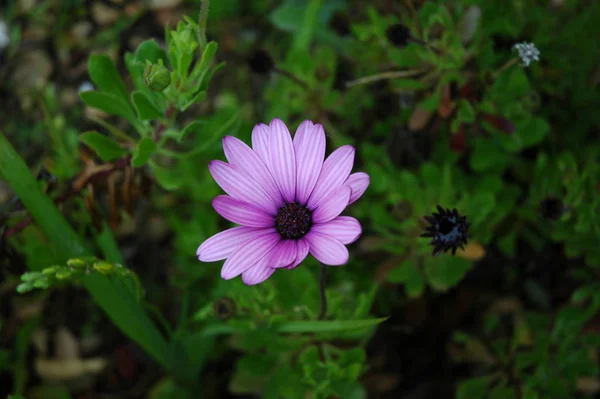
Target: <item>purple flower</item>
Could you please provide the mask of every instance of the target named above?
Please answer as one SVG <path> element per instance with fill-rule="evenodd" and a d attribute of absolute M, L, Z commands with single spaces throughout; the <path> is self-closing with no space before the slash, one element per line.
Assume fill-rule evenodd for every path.
<path fill-rule="evenodd" d="M 346 264 L 350 255 L 345 245 L 356 241 L 362 232 L 360 224 L 355 218 L 340 215 L 345 208 L 362 196 L 370 182 L 369 176 L 361 172 L 350 174 L 353 165 L 355 149 L 348 145 L 338 148 L 324 161 L 326 138 L 322 125 L 306 120 L 299 126 L 293 139 L 285 124 L 280 119 L 273 119 L 269 126 L 262 124 L 256 125 L 252 133 L 252 149 L 237 138 L 228 136 L 223 139 L 224 153 L 229 162 L 211 161 L 209 169 L 216 182 L 229 195 L 219 195 L 213 201 L 213 207 L 224 218 L 240 225 L 212 236 L 200 245 L 196 253 L 200 261 L 209 262 L 226 259 L 221 272 L 222 279 L 231 279 L 241 274 L 244 283 L 250 285 L 261 283 L 267 279 L 279 268 L 291 269 L 297 267 L 310 253 L 323 264 L 334 266 Z"/>

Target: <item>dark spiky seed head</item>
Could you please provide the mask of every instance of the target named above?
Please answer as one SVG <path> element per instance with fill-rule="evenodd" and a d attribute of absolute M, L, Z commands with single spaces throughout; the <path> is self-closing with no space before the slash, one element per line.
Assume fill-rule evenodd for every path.
<path fill-rule="evenodd" d="M 213 303 L 213 310 L 216 316 L 223 320 L 226 320 L 230 318 L 235 314 L 236 310 L 236 304 L 231 298 L 227 297 L 222 297 Z"/>
<path fill-rule="evenodd" d="M 563 215 L 565 211 L 565 207 L 563 203 L 559 198 L 553 197 L 548 197 L 540 202 L 540 213 L 542 217 L 551 220 L 557 220 Z"/>
<path fill-rule="evenodd" d="M 386 31 L 386 36 L 389 42 L 398 47 L 405 47 L 409 42 L 411 38 L 411 33 L 409 29 L 405 25 L 401 24 L 396 24 L 389 27 Z"/>
<path fill-rule="evenodd" d="M 274 62 L 268 52 L 262 49 L 254 51 L 248 58 L 248 64 L 252 71 L 258 74 L 266 74 L 270 72 L 274 67 Z"/>
<path fill-rule="evenodd" d="M 437 204 L 438 213 L 433 213 L 432 216 L 425 216 L 424 218 L 430 225 L 426 228 L 426 232 L 420 236 L 431 238 L 430 245 L 434 247 L 432 255 L 436 256 L 443 251 L 446 252 L 451 249 L 454 256 L 458 247 L 463 249 L 467 242 L 467 236 L 469 225 L 465 216 L 461 216 L 455 208 L 452 210 L 443 208 Z"/>
<path fill-rule="evenodd" d="M 312 225 L 312 212 L 304 206 L 296 203 L 288 203 L 279 209 L 275 221 L 275 228 L 283 239 L 299 239 L 308 233 Z"/>

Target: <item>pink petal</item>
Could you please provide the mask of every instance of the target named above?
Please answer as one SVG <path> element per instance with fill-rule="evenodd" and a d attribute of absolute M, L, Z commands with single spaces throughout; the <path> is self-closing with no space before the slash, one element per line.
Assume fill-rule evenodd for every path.
<path fill-rule="evenodd" d="M 212 204 L 215 210 L 222 216 L 231 222 L 250 227 L 267 227 L 274 226 L 274 217 L 247 203 L 226 195 L 219 195 L 213 199 Z"/>
<path fill-rule="evenodd" d="M 309 243 L 310 247 L 310 253 L 323 264 L 334 266 L 346 264 L 350 256 L 349 255 L 347 248 L 339 241 L 327 235 L 326 235 L 311 231 L 310 233 L 305 236 Z"/>
<path fill-rule="evenodd" d="M 297 254 L 295 259 L 294 262 L 284 268 L 288 269 L 292 269 L 296 267 L 302 263 L 307 256 L 309 252 L 310 247 L 308 241 L 304 238 L 302 238 L 296 241 L 297 247 Z"/>
<path fill-rule="evenodd" d="M 209 164 L 209 169 L 214 179 L 225 192 L 231 196 L 242 201 L 253 205 L 265 211 L 269 214 L 274 215 L 277 213 L 278 205 L 257 183 L 238 170 L 233 166 L 221 161 L 211 161 Z"/>
<path fill-rule="evenodd" d="M 352 146 L 346 145 L 339 148 L 330 155 L 324 162 L 321 172 L 314 189 L 307 203 L 308 209 L 313 209 L 317 207 L 321 201 L 328 197 L 333 192 L 339 188 L 347 178 L 353 166 L 355 150 Z"/>
<path fill-rule="evenodd" d="M 341 186 L 343 187 L 329 195 L 326 199 L 322 200 L 317 208 L 313 211 L 312 219 L 314 223 L 322 223 L 330 221 L 339 215 L 346 207 L 350 198 L 351 190 L 349 186 Z"/>
<path fill-rule="evenodd" d="M 361 226 L 357 219 L 347 216 L 337 216 L 339 217 L 322 224 L 316 224 L 311 227 L 311 231 L 314 232 L 329 236 L 337 240 L 346 245 L 352 243 L 358 239 L 362 232 Z"/>
<path fill-rule="evenodd" d="M 269 127 L 263 123 L 255 125 L 253 129 L 252 134 L 252 146 L 253 150 L 257 153 L 260 158 L 265 164 L 267 166 L 269 165 L 268 148 Z"/>
<path fill-rule="evenodd" d="M 370 176 L 363 172 L 358 172 L 350 175 L 345 181 L 344 185 L 349 185 L 352 190 L 352 193 L 350 199 L 349 204 L 352 204 L 362 196 L 368 187 L 370 183 Z"/>
<path fill-rule="evenodd" d="M 207 239 L 201 244 L 196 253 L 199 260 L 205 262 L 211 262 L 221 260 L 229 257 L 243 244 L 254 237 L 261 235 L 268 231 L 275 232 L 275 228 L 259 229 L 248 227 L 236 227 L 221 232 Z"/>
<path fill-rule="evenodd" d="M 325 153 L 326 141 L 324 129 L 320 124 L 313 125 L 312 121 L 306 120 L 297 128 L 293 141 L 296 157 L 297 171 L 296 194 L 296 200 L 301 204 L 305 204 L 309 197 L 316 183 L 322 168 Z"/>
<path fill-rule="evenodd" d="M 276 270 L 266 266 L 267 265 L 262 260 L 247 270 L 242 273 L 242 281 L 247 285 L 255 285 L 263 282 L 267 280 Z"/>
<path fill-rule="evenodd" d="M 283 205 L 283 200 L 275 182 L 267 167 L 257 154 L 247 145 L 243 141 L 231 136 L 227 136 L 223 138 L 223 146 L 226 157 L 229 163 L 252 178 L 277 202 Z"/>
<path fill-rule="evenodd" d="M 297 251 L 297 245 L 296 240 L 281 240 L 276 246 L 269 254 L 268 257 L 269 259 L 267 263 L 268 267 L 273 268 L 279 268 L 288 266 L 296 259 Z"/>
<path fill-rule="evenodd" d="M 280 239 L 280 236 L 274 232 L 270 231 L 258 236 L 240 246 L 238 250 L 230 257 L 225 262 L 221 271 L 222 278 L 228 280 L 233 278 L 241 274 L 247 270 L 268 254 L 271 249 L 275 246 Z"/>
<path fill-rule="evenodd" d="M 291 203 L 295 201 L 296 171 L 296 161 L 294 149 L 291 137 L 287 128 L 283 122 L 276 118 L 270 123 L 269 150 L 269 169 L 275 180 L 285 201 Z"/>

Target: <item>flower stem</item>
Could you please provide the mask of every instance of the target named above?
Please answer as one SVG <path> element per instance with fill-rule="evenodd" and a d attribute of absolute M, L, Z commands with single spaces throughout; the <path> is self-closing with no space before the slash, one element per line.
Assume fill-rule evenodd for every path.
<path fill-rule="evenodd" d="M 327 266 L 323 264 L 321 264 L 320 283 L 320 289 L 321 307 L 321 311 L 318 317 L 318 320 L 322 320 L 326 316 L 327 310 L 327 301 L 325 289 L 326 287 L 326 270 Z"/>
<path fill-rule="evenodd" d="M 503 72 L 515 64 L 520 60 L 518 59 L 520 58 L 516 57 L 507 62 L 497 70 L 492 75 L 495 80 L 502 72 Z"/>
<path fill-rule="evenodd" d="M 390 71 L 368 76 L 357 79 L 346 83 L 347 88 L 358 85 L 373 83 L 382 80 L 411 77 L 419 75 L 427 71 L 420 69 L 416 69 L 413 70 Z"/>
<path fill-rule="evenodd" d="M 298 85 L 306 90 L 310 89 L 309 85 L 303 80 L 297 77 L 297 76 L 290 72 L 286 70 L 276 67 L 272 69 L 277 73 L 291 80 Z"/>
<path fill-rule="evenodd" d="M 210 0 L 202 0 L 201 7 L 198 24 L 199 28 L 198 35 L 199 49 L 201 55 L 207 43 L 206 32 L 206 28 L 209 10 Z"/>

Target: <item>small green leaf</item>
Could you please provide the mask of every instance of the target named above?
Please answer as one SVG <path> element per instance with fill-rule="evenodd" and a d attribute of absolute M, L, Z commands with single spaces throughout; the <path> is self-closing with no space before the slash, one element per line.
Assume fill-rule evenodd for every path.
<path fill-rule="evenodd" d="M 164 117 L 164 115 L 159 109 L 152 101 L 147 95 L 140 91 L 137 91 L 132 94 L 132 101 L 136 110 L 140 120 L 149 120 L 160 119 Z"/>
<path fill-rule="evenodd" d="M 411 263 L 405 262 L 404 263 L 392 269 L 388 275 L 388 281 L 395 283 L 403 283 L 410 279 L 413 274 L 418 273 L 415 265 Z"/>
<path fill-rule="evenodd" d="M 202 130 L 201 129 L 207 122 L 203 120 L 197 120 L 191 122 L 187 125 L 185 127 L 181 132 L 178 138 L 177 137 L 178 142 L 181 142 L 187 134 L 192 133 L 198 133 Z"/>
<path fill-rule="evenodd" d="M 16 291 L 21 294 L 31 291 L 33 289 L 33 285 L 30 283 L 22 283 L 17 286 Z"/>
<path fill-rule="evenodd" d="M 438 107 L 440 102 L 440 98 L 441 98 L 439 90 L 438 90 L 420 102 L 417 106 L 424 109 L 424 110 L 432 112 L 436 110 Z"/>
<path fill-rule="evenodd" d="M 485 377 L 472 378 L 465 381 L 460 384 L 457 391 L 456 398 L 459 399 L 484 399 L 488 390 L 491 380 L 489 376 L 483 376 Z"/>
<path fill-rule="evenodd" d="M 202 101 L 207 97 L 207 95 L 206 91 L 201 91 L 197 93 L 188 101 L 183 103 L 179 108 L 182 111 L 184 111 L 192 105 Z"/>
<path fill-rule="evenodd" d="M 203 78 L 211 64 L 211 62 L 215 55 L 218 48 L 218 44 L 214 41 L 210 41 L 207 45 L 203 52 L 202 56 L 200 60 L 194 67 L 192 74 L 190 75 L 190 79 L 194 81 L 198 79 L 198 85 L 202 82 Z"/>
<path fill-rule="evenodd" d="M 475 111 L 473 107 L 470 102 L 465 100 L 460 100 L 457 115 L 458 119 L 462 122 L 468 123 L 472 123 L 474 121 L 475 117 Z"/>
<path fill-rule="evenodd" d="M 80 141 L 81 141 L 93 150 L 103 161 L 107 162 L 122 157 L 128 152 L 120 146 L 117 142 L 106 136 L 94 131 L 82 133 L 79 137 Z"/>
<path fill-rule="evenodd" d="M 132 165 L 135 167 L 140 167 L 147 163 L 150 158 L 156 149 L 156 143 L 152 139 L 148 138 L 142 138 L 138 143 L 134 151 L 132 159 Z"/>
<path fill-rule="evenodd" d="M 176 190 L 182 185 L 183 181 L 181 175 L 175 172 L 176 171 L 169 170 L 160 166 L 151 160 L 149 163 L 153 171 L 158 182 L 164 189 L 169 190 Z"/>
<path fill-rule="evenodd" d="M 135 59 L 143 65 L 144 65 L 146 61 L 150 61 L 152 63 L 158 63 L 160 59 L 167 67 L 168 59 L 167 54 L 161 46 L 154 40 L 146 40 L 140 44 L 137 48 L 135 52 Z"/>
<path fill-rule="evenodd" d="M 132 123 L 136 122 L 136 116 L 132 108 L 126 100 L 114 94 L 97 91 L 89 91 L 80 93 L 80 97 L 84 103 L 91 107 L 99 109 L 111 115 L 124 117 Z"/>
<path fill-rule="evenodd" d="M 406 292 L 409 297 L 414 298 L 418 297 L 422 294 L 425 287 L 425 281 L 421 273 L 416 273 L 412 275 L 407 281 L 405 287 Z"/>
<path fill-rule="evenodd" d="M 99 54 L 92 54 L 89 59 L 88 66 L 90 78 L 99 89 L 104 92 L 113 94 L 126 101 L 128 97 L 126 87 L 119 74 L 112 60 L 108 56 Z"/>
<path fill-rule="evenodd" d="M 470 162 L 472 168 L 477 172 L 483 172 L 491 169 L 496 170 L 501 170 L 508 166 L 510 161 L 510 157 L 503 148 L 496 143 L 496 142 L 486 138 L 478 138 L 475 142 L 475 147 Z"/>

